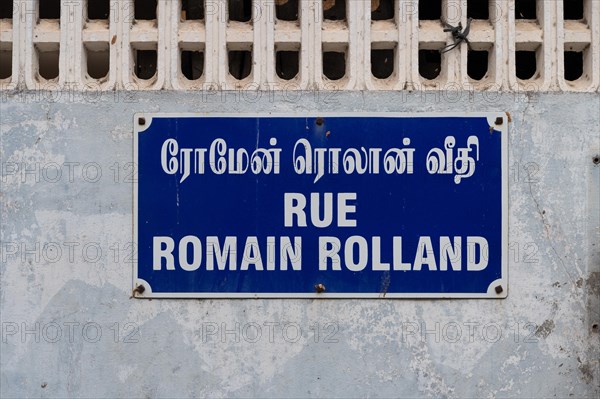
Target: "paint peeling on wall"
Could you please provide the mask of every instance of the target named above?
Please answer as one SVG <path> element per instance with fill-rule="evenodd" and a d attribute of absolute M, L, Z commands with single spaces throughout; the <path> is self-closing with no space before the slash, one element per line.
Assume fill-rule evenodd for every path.
<path fill-rule="evenodd" d="M 561 397 L 596 398 L 600 393 L 600 262 L 598 208 L 600 168 L 591 161 L 600 151 L 600 97 L 596 94 L 495 95 L 493 101 L 484 95 L 458 92 L 464 101 L 452 102 L 435 94 L 405 93 L 335 93 L 334 103 L 321 104 L 308 97 L 292 102 L 281 94 L 260 97 L 252 103 L 233 93 L 208 99 L 199 93 L 132 93 L 133 102 L 115 102 L 111 95 L 93 103 L 71 102 L 68 95 L 53 103 L 23 102 L 19 93 L 6 94 L 0 106 L 1 222 L 0 306 L 2 327 L 0 397 L 368 397 Z M 136 256 L 131 244 L 132 179 L 136 178 L 131 149 L 134 112 L 296 112 L 324 110 L 330 111 L 380 111 L 419 112 L 510 111 L 512 119 L 510 130 L 510 292 L 507 300 L 131 300 L 132 257 Z"/>

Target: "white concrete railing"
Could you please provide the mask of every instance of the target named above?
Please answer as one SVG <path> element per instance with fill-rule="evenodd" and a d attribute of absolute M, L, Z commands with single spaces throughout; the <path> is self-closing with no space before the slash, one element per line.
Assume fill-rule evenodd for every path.
<path fill-rule="evenodd" d="M 106 19 L 88 20 L 87 0 L 62 0 L 59 19 L 40 19 L 38 0 L 18 0 L 13 2 L 12 19 L 4 9 L 0 25 L 0 85 L 1 89 L 152 90 L 168 89 L 183 90 L 235 89 L 300 90 L 409 90 L 570 91 L 590 92 L 600 90 L 600 0 L 537 0 L 534 19 L 515 19 L 515 0 L 428 0 L 421 6 L 430 7 L 441 1 L 441 17 L 450 24 L 466 26 L 471 2 L 489 2 L 488 19 L 474 19 L 468 36 L 473 54 L 465 44 L 440 55 L 438 50 L 453 42 L 451 34 L 444 32 L 441 19 L 425 20 L 419 18 L 419 0 L 346 0 L 345 20 L 329 20 L 324 18 L 323 8 L 329 9 L 341 0 L 298 0 L 298 21 L 284 21 L 276 18 L 276 6 L 297 0 L 253 0 L 251 20 L 247 22 L 229 21 L 228 0 L 205 0 L 203 19 L 191 20 L 184 16 L 181 0 L 158 0 L 155 20 L 135 20 L 135 0 L 107 0 L 109 11 Z M 239 80 L 230 73 L 230 51 L 244 51 L 250 59 L 234 66 L 250 68 L 250 72 Z M 333 67 L 345 71 L 339 80 L 330 80 L 324 73 L 324 52 L 343 53 Z M 564 20 L 563 1 L 583 3 L 583 19 Z M 371 20 L 372 11 L 388 5 L 394 9 L 392 20 Z M 287 51 L 279 56 L 283 64 L 292 66 L 286 80 L 278 75 L 277 51 Z M 187 79 L 181 68 L 182 53 L 194 71 Z M 476 80 L 468 74 L 471 67 L 483 78 Z M 374 69 L 384 71 L 386 78 L 375 78 Z M 521 69 L 532 76 L 528 79 L 520 79 Z M 569 77 L 582 75 L 571 81 L 565 79 L 565 67 Z M 141 1 L 146 8 L 153 1 Z M 233 0 L 238 7 L 243 0 Z"/>

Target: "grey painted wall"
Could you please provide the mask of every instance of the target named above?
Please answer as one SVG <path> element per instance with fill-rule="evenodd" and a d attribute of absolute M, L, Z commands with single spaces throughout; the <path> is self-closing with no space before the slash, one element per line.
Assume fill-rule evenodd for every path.
<path fill-rule="evenodd" d="M 559 397 L 598 398 L 600 392 L 600 167 L 592 161 L 600 152 L 600 96 L 596 94 L 545 94 L 391 93 L 215 94 L 162 92 L 108 93 L 84 100 L 79 93 L 2 93 L 1 110 L 1 319 L 2 327 L 0 396 L 5 397 L 200 397 Z M 128 179 L 132 160 L 132 121 L 134 112 L 302 112 L 317 111 L 391 111 L 410 112 L 510 111 L 510 254 L 508 300 L 130 300 L 132 272 L 131 262 L 132 186 Z"/>

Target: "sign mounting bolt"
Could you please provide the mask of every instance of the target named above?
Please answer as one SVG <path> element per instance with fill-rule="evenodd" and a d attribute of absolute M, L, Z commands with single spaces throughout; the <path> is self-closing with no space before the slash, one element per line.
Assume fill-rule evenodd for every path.
<path fill-rule="evenodd" d="M 144 293 L 145 289 L 146 288 L 142 285 L 139 285 L 133 289 L 132 293 L 132 297 L 136 297 L 136 294 L 140 294 L 140 295 Z"/>
<path fill-rule="evenodd" d="M 317 118 L 315 123 L 319 126 L 322 126 L 324 122 L 324 119 L 320 117 Z"/>
<path fill-rule="evenodd" d="M 326 291 L 326 290 L 325 286 L 321 283 L 315 285 L 315 289 L 317 293 L 322 293 Z"/>
<path fill-rule="evenodd" d="M 500 285 L 499 285 L 495 287 L 495 291 L 498 295 L 499 294 L 503 292 L 503 287 Z"/>
<path fill-rule="evenodd" d="M 144 117 L 140 117 L 139 119 L 138 117 L 138 123 L 140 126 L 144 126 L 146 122 L 145 118 Z"/>
<path fill-rule="evenodd" d="M 497 117 L 495 121 L 495 124 L 498 125 L 502 125 L 503 123 L 503 118 L 501 117 Z"/>

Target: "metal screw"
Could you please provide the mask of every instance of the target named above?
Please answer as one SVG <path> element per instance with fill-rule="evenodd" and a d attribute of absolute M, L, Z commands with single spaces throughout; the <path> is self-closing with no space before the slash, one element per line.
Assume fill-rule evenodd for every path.
<path fill-rule="evenodd" d="M 325 292 L 326 289 L 324 285 L 320 283 L 316 285 L 315 284 L 315 289 L 317 293 L 320 293 Z"/>
<path fill-rule="evenodd" d="M 324 122 L 323 118 L 320 117 L 316 119 L 316 123 L 318 126 L 322 126 Z"/>
<path fill-rule="evenodd" d="M 144 126 L 146 122 L 145 118 L 144 117 L 140 117 L 138 120 L 138 123 L 140 126 Z"/>
<path fill-rule="evenodd" d="M 135 297 L 137 293 L 142 294 L 144 293 L 145 289 L 146 288 L 142 285 L 138 285 L 137 287 L 133 289 L 132 293 L 132 297 Z"/>
<path fill-rule="evenodd" d="M 502 125 L 503 123 L 503 118 L 501 117 L 497 117 L 495 121 L 495 124 L 498 125 Z"/>
<path fill-rule="evenodd" d="M 498 295 L 499 294 L 503 292 L 503 287 L 500 285 L 499 285 L 495 287 L 495 291 Z"/>

